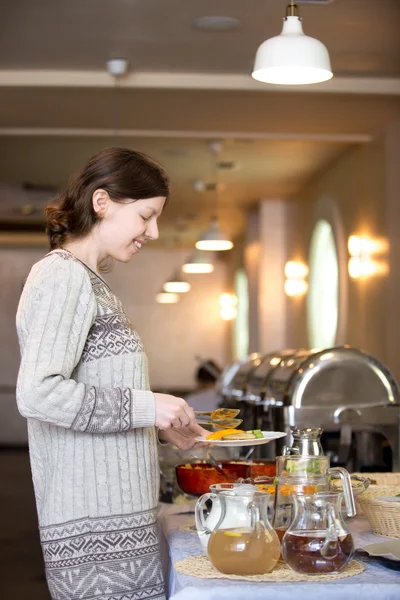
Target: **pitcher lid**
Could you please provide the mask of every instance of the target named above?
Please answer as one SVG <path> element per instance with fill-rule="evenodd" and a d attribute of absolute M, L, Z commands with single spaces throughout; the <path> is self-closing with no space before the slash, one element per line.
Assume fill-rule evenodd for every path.
<path fill-rule="evenodd" d="M 298 428 L 294 426 L 290 426 L 291 432 L 294 439 L 316 439 L 321 436 L 323 432 L 323 428 Z"/>

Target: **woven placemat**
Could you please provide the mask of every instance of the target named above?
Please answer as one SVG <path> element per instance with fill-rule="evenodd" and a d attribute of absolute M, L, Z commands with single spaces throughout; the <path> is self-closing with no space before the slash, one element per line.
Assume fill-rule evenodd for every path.
<path fill-rule="evenodd" d="M 182 574 L 207 579 L 222 579 L 241 580 L 253 582 L 272 582 L 327 581 L 351 577 L 359 574 L 363 572 L 364 568 L 363 564 L 355 560 L 351 561 L 349 565 L 339 574 L 326 574 L 311 576 L 293 572 L 283 563 L 279 562 L 272 572 L 262 575 L 242 576 L 224 574 L 215 569 L 209 560 L 205 555 L 186 557 L 184 560 L 175 562 L 174 567 L 176 571 Z"/>

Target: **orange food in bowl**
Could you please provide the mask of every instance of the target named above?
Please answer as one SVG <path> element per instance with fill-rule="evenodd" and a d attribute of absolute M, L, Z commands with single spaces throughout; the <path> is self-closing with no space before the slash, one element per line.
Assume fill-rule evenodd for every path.
<path fill-rule="evenodd" d="M 177 482 L 181 490 L 185 493 L 198 496 L 211 490 L 209 485 L 219 483 L 233 483 L 239 478 L 244 478 L 247 476 L 248 468 L 247 464 L 223 462 L 220 465 L 223 472 L 218 471 L 209 463 L 202 463 L 190 465 L 186 464 L 176 466 L 176 474 Z"/>

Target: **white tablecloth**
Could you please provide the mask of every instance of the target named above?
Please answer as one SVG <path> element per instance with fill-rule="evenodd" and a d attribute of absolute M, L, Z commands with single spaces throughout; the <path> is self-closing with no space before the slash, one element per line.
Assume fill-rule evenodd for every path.
<path fill-rule="evenodd" d="M 173 600 L 248 600 L 266 600 L 270 598 L 274 600 L 292 600 L 296 598 L 307 600 L 400 600 L 400 571 L 393 570 L 364 554 L 357 554 L 356 558 L 364 563 L 365 571 L 360 575 L 330 582 L 264 583 L 254 583 L 216 579 L 214 580 L 197 578 L 180 574 L 174 570 L 173 563 L 189 556 L 201 554 L 201 548 L 197 535 L 180 531 L 178 528 L 192 517 L 188 512 L 182 513 L 188 508 L 171 505 L 161 505 L 159 516 L 160 527 L 163 531 L 162 552 L 166 577 L 168 584 L 168 599 Z M 349 528 L 354 538 L 356 549 L 372 543 L 381 542 L 388 538 L 377 537 L 370 531 L 368 521 L 363 518 L 355 518 L 348 521 Z"/>

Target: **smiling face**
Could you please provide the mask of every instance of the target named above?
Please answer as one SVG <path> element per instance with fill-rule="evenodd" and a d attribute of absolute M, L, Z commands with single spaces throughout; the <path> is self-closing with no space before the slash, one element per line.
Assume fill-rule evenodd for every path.
<path fill-rule="evenodd" d="M 110 257 L 121 262 L 129 262 L 133 256 L 139 252 L 142 247 L 147 241 L 158 239 L 159 235 L 157 220 L 163 210 L 166 199 L 162 197 L 157 197 L 132 201 L 124 203 L 115 202 L 110 199 L 107 193 L 102 190 L 96 190 L 93 196 L 93 207 L 97 214 L 102 217 L 96 228 L 95 235 L 97 245 L 101 254 L 105 257 Z"/>

